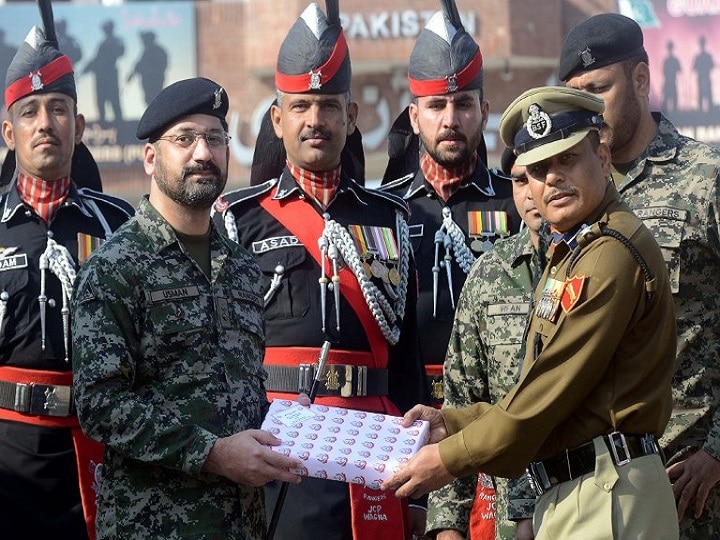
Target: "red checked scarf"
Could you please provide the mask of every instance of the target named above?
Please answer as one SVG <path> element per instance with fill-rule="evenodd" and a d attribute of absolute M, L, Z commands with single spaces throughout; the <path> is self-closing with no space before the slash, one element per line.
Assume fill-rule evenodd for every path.
<path fill-rule="evenodd" d="M 22 200 L 33 208 L 40 217 L 44 220 L 46 224 L 50 224 L 58 209 L 67 198 L 70 188 L 70 178 L 66 177 L 53 181 L 48 181 L 36 178 L 19 173 L 17 187 L 20 196 Z"/>
<path fill-rule="evenodd" d="M 287 161 L 287 168 L 302 190 L 316 202 L 324 211 L 328 206 L 336 192 L 340 182 L 340 166 L 333 170 L 321 173 L 317 173 L 300 168 L 295 166 Z"/>
<path fill-rule="evenodd" d="M 477 162 L 477 153 L 474 153 L 470 161 L 458 167 L 450 169 L 445 168 L 433 160 L 433 158 L 426 152 L 420 157 L 420 167 L 424 176 L 441 198 L 446 201 L 457 191 L 464 180 L 470 177 L 475 170 Z"/>

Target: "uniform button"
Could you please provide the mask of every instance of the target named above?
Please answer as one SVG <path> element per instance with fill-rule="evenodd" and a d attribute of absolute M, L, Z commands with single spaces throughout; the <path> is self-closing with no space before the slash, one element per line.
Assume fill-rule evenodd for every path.
<path fill-rule="evenodd" d="M 609 482 L 605 482 L 603 486 L 603 489 L 606 491 L 610 491 L 611 487 L 611 484 Z"/>
<path fill-rule="evenodd" d="M 556 266 L 552 266 L 550 270 L 550 275 L 555 275 L 557 271 L 557 267 Z"/>

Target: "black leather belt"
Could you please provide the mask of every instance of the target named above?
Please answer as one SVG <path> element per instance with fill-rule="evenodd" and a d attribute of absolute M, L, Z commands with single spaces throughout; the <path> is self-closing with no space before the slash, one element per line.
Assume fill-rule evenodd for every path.
<path fill-rule="evenodd" d="M 0 381 L 0 407 L 6 409 L 25 414 L 65 417 L 74 415 L 74 403 L 72 397 L 72 386 L 58 385 L 48 385 L 33 383 L 28 384 L 4 381 Z"/>
<path fill-rule="evenodd" d="M 317 396 L 357 397 L 370 396 L 384 396 L 388 394 L 388 371 L 384 369 L 370 369 L 365 366 L 357 366 L 346 364 L 328 364 L 321 378 Z M 268 365 L 264 366 L 269 375 L 265 383 L 266 391 L 271 392 L 293 393 L 308 392 L 315 376 L 316 364 L 301 364 L 297 366 L 288 366 Z"/>
<path fill-rule="evenodd" d="M 533 488 L 539 496 L 557 484 L 572 480 L 594 471 L 596 457 L 594 443 L 591 441 L 573 449 L 569 449 L 555 457 L 540 461 L 531 462 L 527 469 L 526 473 Z M 661 455 L 661 451 L 653 435 L 625 435 L 619 432 L 614 432 L 603 436 L 604 441 L 608 448 L 615 464 L 619 466 L 625 465 L 635 458 L 653 454 Z"/>

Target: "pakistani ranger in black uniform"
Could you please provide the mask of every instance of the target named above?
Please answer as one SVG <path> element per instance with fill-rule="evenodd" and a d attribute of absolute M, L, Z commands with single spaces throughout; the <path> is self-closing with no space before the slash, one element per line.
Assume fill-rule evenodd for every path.
<path fill-rule="evenodd" d="M 350 100 L 351 65 L 347 45 L 339 20 L 338 1 L 327 1 L 327 16 L 314 3 L 309 6 L 290 30 L 279 51 L 275 82 L 279 97 L 271 112 L 275 134 L 283 140 L 288 162 L 279 177 L 260 185 L 227 194 L 215 203 L 216 218 L 229 235 L 255 254 L 265 277 L 265 325 L 267 345 L 264 363 L 269 375 L 266 385 L 270 397 L 295 398 L 300 391 L 307 391 L 322 343 L 330 340 L 329 367 L 317 397 L 316 403 L 393 414 L 406 410 L 415 399 L 426 400 L 414 326 L 416 281 L 408 235 L 406 206 L 400 198 L 360 187 L 341 166 L 341 153 L 348 135 L 354 131 L 358 105 Z M 337 481 L 306 478 L 298 485 L 291 485 L 277 526 L 276 539 L 348 540 L 354 538 L 408 538 L 407 508 L 389 496 Z M 279 488 L 266 489 L 268 511 L 272 511 Z"/>
<path fill-rule="evenodd" d="M 478 45 L 463 27 L 454 0 L 443 0 L 443 10 L 435 13 L 418 37 L 409 61 L 409 86 L 414 98 L 408 109 L 410 124 L 420 140 L 419 170 L 384 185 L 383 189 L 403 197 L 410 206 L 410 236 L 418 270 L 419 290 L 417 321 L 422 357 L 431 385 L 434 405 L 442 404 L 442 369 L 458 297 L 466 276 L 477 256 L 488 249 L 496 239 L 518 232 L 521 221 L 512 200 L 512 185 L 508 179 L 487 168 L 477 150 L 483 140 L 482 132 L 487 121 L 489 105 L 483 98 L 483 59 Z M 414 145 L 408 145 L 408 151 L 415 151 Z"/>
<path fill-rule="evenodd" d="M 81 435 L 73 405 L 69 322 L 69 302 L 76 272 L 93 247 L 106 239 L 132 212 L 132 207 L 122 200 L 76 186 L 76 178 L 71 177 L 71 162 L 75 145 L 81 141 L 85 121 L 76 111 L 76 88 L 70 61 L 58 51 L 52 26 L 43 31 L 33 26 L 7 70 L 5 97 L 8 113 L 1 130 L 7 146 L 15 152 L 16 167 L 8 190 L 0 199 L 0 538 L 87 538 L 85 518 L 92 524 L 92 514 L 83 515 L 77 470 L 89 475 L 103 454 L 88 455 L 89 442 Z M 93 477 L 83 487 L 83 499 L 94 509 Z"/>

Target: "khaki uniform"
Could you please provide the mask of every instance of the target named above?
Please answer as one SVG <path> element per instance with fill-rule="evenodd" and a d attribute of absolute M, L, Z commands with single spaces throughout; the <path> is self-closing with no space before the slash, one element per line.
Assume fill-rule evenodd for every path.
<path fill-rule="evenodd" d="M 579 256 L 574 257 L 565 243 L 556 244 L 548 254 L 549 262 L 535 294 L 536 308 L 531 319 L 521 379 L 514 389 L 495 406 L 482 402 L 463 410 L 443 410 L 443 416 L 451 436 L 440 443 L 441 459 L 450 472 L 458 477 L 481 470 L 489 474 L 511 477 L 520 475 L 530 461 L 549 458 L 615 430 L 628 434 L 662 434 L 670 415 L 672 405 L 670 385 L 674 369 L 675 319 L 670 289 L 661 251 L 650 233 L 621 201 L 614 186 L 608 185 L 603 203 L 587 223 L 591 225 L 601 222 L 625 236 L 646 262 L 655 280 L 655 293 L 648 299 L 645 280 L 639 264 L 625 245 L 608 236 L 591 233 L 579 239 Z M 643 498 L 636 488 L 622 503 L 624 512 L 637 520 L 642 515 L 634 511 L 636 504 L 643 510 L 654 514 L 640 525 L 648 532 L 670 529 L 673 538 L 674 504 L 668 479 L 662 475 L 643 475 L 648 487 Z M 549 278 L 574 284 L 573 302 L 567 309 L 559 306 L 555 321 L 540 318 L 538 307 Z M 559 488 L 563 490 L 578 481 L 561 483 L 540 497 L 535 527 L 548 497 Z M 644 456 L 626 465 L 623 473 L 653 461 L 662 466 L 659 456 Z M 621 480 L 607 488 L 616 506 L 626 486 Z"/>

